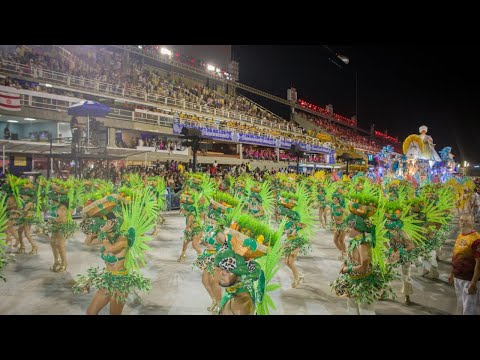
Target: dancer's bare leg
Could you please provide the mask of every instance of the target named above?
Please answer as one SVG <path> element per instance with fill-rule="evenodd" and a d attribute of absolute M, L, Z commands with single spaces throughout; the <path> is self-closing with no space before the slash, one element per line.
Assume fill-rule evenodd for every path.
<path fill-rule="evenodd" d="M 54 256 L 54 262 L 52 266 L 49 270 L 55 272 L 56 272 L 61 263 L 60 256 L 57 245 L 57 235 L 59 234 L 53 233 L 51 236 L 50 240 L 50 244 L 52 248 L 53 258 Z"/>
<path fill-rule="evenodd" d="M 92 245 L 92 242 L 94 238 L 97 235 L 93 234 L 89 234 L 91 235 L 87 235 L 84 241 L 85 244 L 88 245 Z"/>
<path fill-rule="evenodd" d="M 18 241 L 20 245 L 20 247 L 17 252 L 18 253 L 25 253 L 25 246 L 23 241 L 23 237 L 24 227 L 23 225 L 18 227 Z"/>
<path fill-rule="evenodd" d="M 333 220 L 331 212 L 328 207 L 324 209 L 324 220 L 326 225 L 328 223 L 327 216 L 328 215 L 330 216 L 330 220 Z"/>
<path fill-rule="evenodd" d="M 342 256 L 346 256 L 347 250 L 345 240 L 346 235 L 346 231 L 340 231 L 338 241 L 342 252 Z"/>
<path fill-rule="evenodd" d="M 210 296 L 212 300 L 212 305 L 206 309 L 209 311 L 211 311 L 214 305 L 215 300 L 214 299 L 214 295 L 213 290 L 211 286 L 211 282 L 209 278 L 209 274 L 207 270 L 208 269 L 204 269 L 202 275 L 202 283 Z"/>
<path fill-rule="evenodd" d="M 6 240 L 7 244 L 9 244 L 13 247 L 14 247 L 18 246 L 19 242 L 18 232 L 15 229 L 13 225 L 14 224 L 10 224 L 6 231 Z M 15 243 L 13 243 L 13 240 L 15 240 Z"/>
<path fill-rule="evenodd" d="M 94 296 L 86 312 L 87 315 L 98 315 L 99 312 L 110 302 L 111 296 L 108 295 L 106 290 L 105 289 L 101 289 L 97 291 L 97 292 Z"/>
<path fill-rule="evenodd" d="M 31 238 L 31 227 L 30 225 L 26 225 L 25 224 L 24 229 L 25 236 L 30 243 L 32 247 L 32 249 L 30 253 L 28 254 L 37 254 L 38 252 L 38 247 L 36 241 Z"/>
<path fill-rule="evenodd" d="M 210 284 L 212 288 L 214 296 L 214 298 L 217 304 L 220 304 L 222 296 L 222 289 L 219 284 L 219 269 L 215 267 L 214 271 L 214 275 L 210 275 L 210 279 L 211 283 Z"/>
<path fill-rule="evenodd" d="M 115 297 L 111 299 L 110 304 L 110 315 L 121 315 L 123 311 L 124 305 L 125 307 L 125 302 L 118 302 L 116 298 Z M 127 294 L 123 294 L 124 298 L 126 298 Z"/>
<path fill-rule="evenodd" d="M 319 215 L 320 223 L 322 227 L 325 227 L 325 224 L 323 220 L 324 220 L 323 217 L 323 213 L 324 211 L 320 206 L 319 211 Z"/>
<path fill-rule="evenodd" d="M 343 257 L 344 257 L 346 253 L 346 249 L 345 240 L 346 232 L 337 230 L 334 234 L 334 243 L 338 250 L 341 252 L 342 256 Z"/>
<path fill-rule="evenodd" d="M 295 249 L 292 253 L 288 255 L 287 260 L 287 266 L 291 269 L 293 276 L 293 278 L 292 287 L 296 287 L 299 283 L 302 277 L 298 270 L 298 269 L 295 264 L 296 259 L 299 251 L 299 249 Z"/>
<path fill-rule="evenodd" d="M 202 233 L 198 233 L 200 234 L 195 235 L 192 240 L 192 246 L 197 252 L 198 255 L 202 254 L 202 251 L 200 247 L 200 242 L 202 235 Z"/>
<path fill-rule="evenodd" d="M 188 247 L 188 243 L 190 242 L 187 241 L 183 241 L 182 250 L 182 252 L 180 256 L 177 261 L 179 262 L 186 258 L 186 252 Z"/>
<path fill-rule="evenodd" d="M 59 272 L 66 271 L 67 267 L 66 245 L 66 240 L 63 236 L 59 235 L 58 234 L 57 243 L 57 248 L 59 253 L 61 264 L 61 265 L 58 270 Z"/>

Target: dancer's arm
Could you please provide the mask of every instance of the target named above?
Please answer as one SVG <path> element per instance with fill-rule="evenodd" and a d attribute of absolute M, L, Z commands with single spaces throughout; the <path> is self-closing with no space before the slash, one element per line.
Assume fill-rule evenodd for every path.
<path fill-rule="evenodd" d="M 225 308 L 222 314 L 225 315 L 250 315 L 254 313 L 254 305 L 252 299 L 248 293 L 238 293 L 233 299 L 229 301 L 229 306 Z"/>
<path fill-rule="evenodd" d="M 365 244 L 361 244 L 358 248 L 359 253 L 360 257 L 360 264 L 352 268 L 352 271 L 356 273 L 363 273 L 367 272 L 368 269 L 370 264 L 370 257 L 369 246 Z"/>
<path fill-rule="evenodd" d="M 54 221 L 58 223 L 65 223 L 67 220 L 67 208 L 61 205 L 57 211 L 57 216 Z"/>
<path fill-rule="evenodd" d="M 108 239 L 103 240 L 103 244 L 105 247 L 105 251 L 109 253 L 115 254 L 128 247 L 128 242 L 125 236 L 120 236 L 114 244 L 111 244 Z"/>
<path fill-rule="evenodd" d="M 225 235 L 222 231 L 218 231 L 216 235 L 216 239 L 215 239 L 217 243 L 222 244 L 224 244 L 226 240 Z"/>

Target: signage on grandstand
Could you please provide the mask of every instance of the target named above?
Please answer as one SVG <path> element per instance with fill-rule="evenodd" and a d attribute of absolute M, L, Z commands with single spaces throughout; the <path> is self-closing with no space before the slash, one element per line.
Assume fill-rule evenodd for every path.
<path fill-rule="evenodd" d="M 235 141 L 237 141 L 241 143 L 246 143 L 258 145 L 263 145 L 275 147 L 278 147 L 279 141 L 279 139 L 275 139 L 251 134 L 239 133 L 237 137 L 235 137 L 239 139 Z"/>
<path fill-rule="evenodd" d="M 190 125 L 182 124 L 175 120 L 173 124 L 173 134 L 180 134 L 184 126 L 188 126 L 188 127 L 197 129 L 201 131 L 203 137 L 209 138 L 217 140 L 234 141 L 233 137 L 233 133 L 231 131 L 227 131 L 209 128 Z"/>
<path fill-rule="evenodd" d="M 329 155 L 330 163 L 334 163 L 334 150 L 325 147 L 285 140 L 277 139 L 256 135 L 244 133 L 240 133 L 198 126 L 187 123 L 182 124 L 177 116 L 175 116 L 173 124 L 173 134 L 180 134 L 184 126 L 200 130 L 205 138 L 209 138 L 215 140 L 220 140 L 248 144 L 282 148 L 285 149 L 291 149 L 292 144 L 296 144 L 305 151 L 321 153 Z"/>
<path fill-rule="evenodd" d="M 26 156 L 15 156 L 14 159 L 14 166 L 23 167 L 27 166 L 27 160 Z"/>
<path fill-rule="evenodd" d="M 18 94 L 9 93 L 5 92 L 0 92 L 0 109 L 2 109 L 12 111 L 19 111 L 21 110 L 20 101 L 20 95 Z"/>

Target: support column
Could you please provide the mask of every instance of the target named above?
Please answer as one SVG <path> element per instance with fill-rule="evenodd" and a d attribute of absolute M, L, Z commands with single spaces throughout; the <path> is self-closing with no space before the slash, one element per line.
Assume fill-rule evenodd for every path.
<path fill-rule="evenodd" d="M 276 155 L 277 161 L 278 164 L 280 162 L 279 153 L 279 147 L 277 147 L 278 148 L 275 148 Z"/>
<path fill-rule="evenodd" d="M 243 160 L 243 148 L 242 144 L 238 144 L 237 147 L 237 151 L 239 152 L 240 158 L 239 156 L 240 160 Z"/>
<path fill-rule="evenodd" d="M 107 145 L 107 146 L 112 147 L 116 147 L 116 129 L 114 128 L 108 128 Z"/>
<path fill-rule="evenodd" d="M 6 173 L 5 168 L 6 164 L 5 166 L 5 145 L 3 145 L 2 148 L 2 173 L 4 174 Z"/>

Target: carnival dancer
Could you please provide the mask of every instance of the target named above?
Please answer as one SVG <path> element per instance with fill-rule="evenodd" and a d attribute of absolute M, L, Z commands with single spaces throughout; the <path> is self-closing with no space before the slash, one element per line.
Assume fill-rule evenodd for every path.
<path fill-rule="evenodd" d="M 96 190 L 90 194 L 86 194 L 86 200 L 83 205 L 82 214 L 83 220 L 80 224 L 80 228 L 86 236 L 84 243 L 87 245 L 98 245 L 102 243 L 98 238 L 100 232 L 100 228 L 105 225 L 105 220 L 103 217 L 93 214 L 97 216 L 91 216 L 92 204 L 101 199 L 107 196 L 112 195 L 114 191 L 114 187 L 112 183 L 108 182 L 100 183 L 102 182 L 96 182 L 91 188 Z M 129 200 L 132 191 L 126 184 L 115 191 L 117 193 L 123 198 Z M 122 209 L 118 208 L 112 211 L 119 211 Z M 96 204 L 92 207 L 95 208 Z"/>
<path fill-rule="evenodd" d="M 202 252 L 200 245 L 201 239 L 203 235 L 203 228 L 206 218 L 206 209 L 208 206 L 208 200 L 212 195 L 215 190 L 214 182 L 205 174 L 193 174 L 188 181 L 187 186 L 183 192 L 180 199 L 182 212 L 186 213 L 186 228 L 184 231 L 182 250 L 181 254 L 177 261 L 180 262 L 185 260 L 188 244 L 191 242 L 194 249 L 199 256 Z"/>
<path fill-rule="evenodd" d="M 65 181 L 55 179 L 50 186 L 49 199 L 51 203 L 51 207 L 49 213 L 49 222 L 48 227 L 50 235 L 50 244 L 53 252 L 54 262 L 50 270 L 54 272 L 65 272 L 67 268 L 66 243 L 66 239 L 73 235 L 77 227 L 72 217 L 72 213 L 75 206 L 75 187 L 74 189 L 73 178 Z"/>
<path fill-rule="evenodd" d="M 149 248 L 147 244 L 152 238 L 144 234 L 153 228 L 158 215 L 158 209 L 154 198 L 147 188 L 136 190 L 129 202 L 118 195 L 110 195 L 90 205 L 97 206 L 96 212 L 105 217 L 105 224 L 100 229 L 99 239 L 104 243 L 99 254 L 105 262 L 105 268 L 101 270 L 97 267 L 88 268 L 86 275 L 79 275 L 73 289 L 74 293 L 89 291 L 92 286 L 98 289 L 87 310 L 87 315 L 97 315 L 106 305 L 110 304 L 110 315 L 121 315 L 128 295 L 135 288 L 141 291 L 147 291 L 151 289 L 151 282 L 140 273 L 139 268 L 145 264 L 144 254 Z M 118 214 L 112 210 L 118 207 L 120 202 L 122 210 Z"/>
<path fill-rule="evenodd" d="M 245 183 L 245 191 L 247 199 L 247 211 L 254 217 L 263 220 L 270 221 L 271 215 L 273 214 L 274 206 L 274 196 L 271 189 L 268 181 L 264 181 L 261 185 L 255 182 L 248 177 Z"/>
<path fill-rule="evenodd" d="M 379 192 L 367 181 L 361 193 L 351 191 L 349 195 L 350 201 L 348 206 L 351 214 L 346 218 L 349 228 L 350 244 L 348 248 L 348 255 L 340 271 L 341 275 L 330 285 L 337 295 L 348 298 L 348 313 L 358 315 L 375 315 L 375 302 L 382 297 L 394 297 L 393 291 L 387 283 L 394 278 L 393 273 L 385 263 L 385 255 L 387 239 L 384 235 L 384 221 L 383 211 L 379 206 Z"/>
<path fill-rule="evenodd" d="M 330 207 L 328 206 L 328 202 L 327 198 L 328 194 L 333 194 L 334 182 L 326 178 L 325 171 L 319 171 L 314 174 L 314 179 L 316 179 L 317 185 L 315 191 L 317 197 L 317 201 L 319 208 L 319 212 L 320 226 L 326 230 L 328 224 L 327 217 L 330 211 Z"/>
<path fill-rule="evenodd" d="M 207 221 L 204 228 L 204 242 L 206 249 L 197 258 L 194 265 L 202 271 L 202 283 L 212 299 L 212 304 L 206 309 L 214 314 L 218 313 L 222 292 L 221 288 L 219 284 L 218 273 L 214 268 L 214 261 L 216 253 L 225 241 L 224 229 L 231 222 L 230 220 L 234 215 L 242 210 L 243 206 L 237 199 L 225 192 L 217 191 L 210 200 L 208 211 Z"/>
<path fill-rule="evenodd" d="M 153 192 L 156 196 L 157 201 L 159 208 L 163 211 L 165 207 L 165 195 L 166 185 L 164 179 L 161 177 L 150 177 L 148 181 L 149 185 L 150 185 Z M 158 227 L 162 225 L 165 221 L 165 219 L 159 211 L 159 218 L 158 218 L 153 231 L 152 236 L 158 235 Z"/>
<path fill-rule="evenodd" d="M 286 217 L 287 221 L 285 226 L 285 230 L 287 239 L 284 251 L 286 265 L 289 267 L 293 274 L 292 287 L 297 288 L 304 279 L 304 274 L 300 273 L 295 263 L 299 253 L 306 255 L 309 251 L 310 247 L 310 237 L 312 234 L 313 217 L 311 204 L 312 200 L 309 196 L 304 186 L 300 184 L 295 193 L 281 192 L 279 200 L 280 206 L 280 213 Z"/>
<path fill-rule="evenodd" d="M 20 247 L 17 253 L 25 253 L 25 246 L 23 240 L 23 234 L 30 243 L 32 247 L 30 254 L 37 254 L 38 248 L 36 241 L 31 236 L 31 226 L 34 222 L 35 208 L 34 209 L 35 197 L 35 191 L 31 182 L 27 179 L 21 179 L 9 174 L 8 173 L 9 183 L 11 187 L 16 201 L 19 214 L 16 223 L 18 227 L 18 240 Z"/>
<path fill-rule="evenodd" d="M 10 246 L 12 250 L 20 244 L 18 236 L 18 231 L 14 228 L 20 216 L 20 212 L 18 209 L 17 203 L 13 194 L 5 193 L 5 196 L 7 196 L 6 205 L 8 213 L 7 223 L 5 231 L 6 237 L 6 244 Z"/>
<path fill-rule="evenodd" d="M 327 195 L 324 187 L 323 184 L 319 183 L 318 185 L 317 192 L 317 197 L 319 209 L 319 213 L 320 225 L 323 229 L 327 227 L 327 217 L 329 210 L 329 209 L 327 201 L 326 196 Z"/>
<path fill-rule="evenodd" d="M 239 315 L 268 314 L 268 306 L 265 302 L 267 281 L 275 274 L 273 270 L 281 256 L 280 240 L 283 233 L 284 221 L 276 231 L 271 230 L 269 225 L 252 217 L 248 214 L 240 214 L 233 218 L 232 225 L 225 229 L 226 241 L 219 250 L 215 258 L 215 266 L 219 268 L 219 283 L 225 290 L 219 308 L 219 315 Z M 270 258 L 270 267 L 267 273 L 256 260 L 265 255 L 270 246 L 274 257 Z M 269 305 L 273 304 L 269 298 Z"/>
<path fill-rule="evenodd" d="M 337 190 L 332 194 L 332 205 L 331 209 L 332 219 L 332 224 L 331 226 L 334 232 L 333 240 L 335 245 L 341 254 L 340 260 L 346 258 L 346 246 L 345 241 L 346 233 L 348 229 L 348 225 L 345 221 L 348 214 L 348 212 L 346 209 L 344 196 L 347 192 L 346 188 L 342 186 L 338 186 Z"/>
<path fill-rule="evenodd" d="M 417 247 L 424 246 L 426 229 L 421 226 L 423 222 L 416 220 L 413 214 L 408 215 L 409 208 L 405 203 L 406 199 L 402 194 L 399 200 L 385 202 L 385 213 L 386 223 L 385 221 L 386 236 L 389 240 L 389 255 L 388 262 L 401 267 L 401 273 L 402 287 L 401 291 L 405 298 L 404 300 L 406 305 L 411 305 L 410 297 L 413 293 L 413 288 L 410 270 L 412 261 L 418 256 L 415 251 L 411 251 Z"/>

